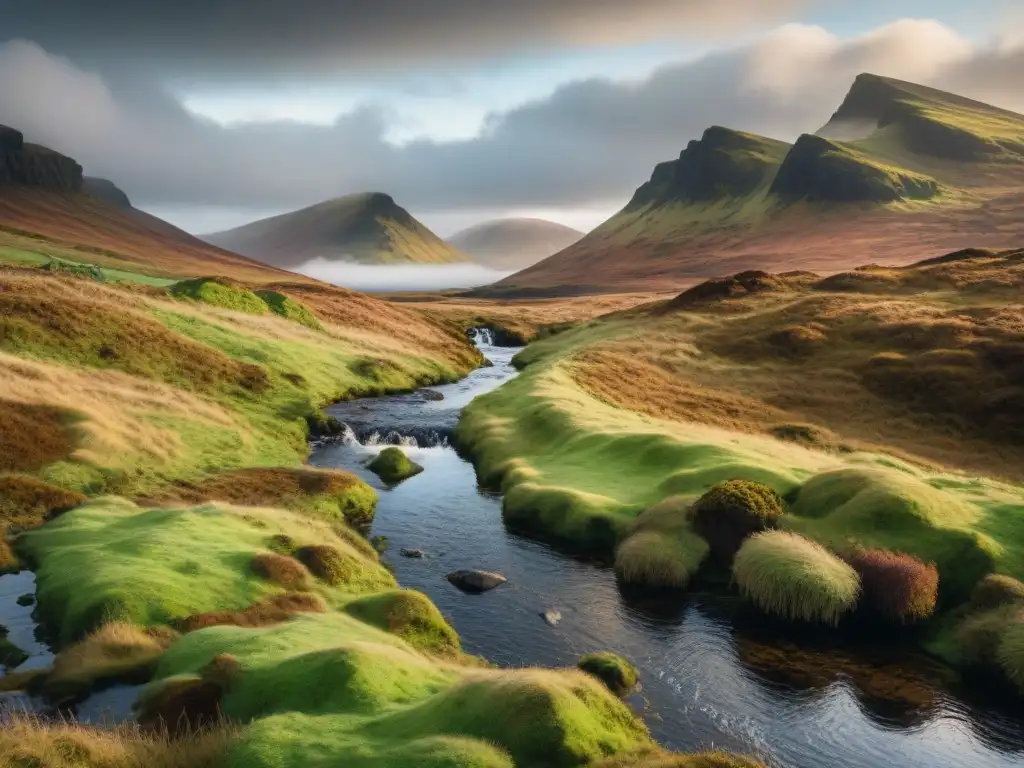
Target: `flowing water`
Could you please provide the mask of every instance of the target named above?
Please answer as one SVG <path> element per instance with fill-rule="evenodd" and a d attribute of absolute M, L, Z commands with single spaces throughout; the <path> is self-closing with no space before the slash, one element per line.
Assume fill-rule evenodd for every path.
<path fill-rule="evenodd" d="M 624 594 L 609 567 L 580 561 L 506 530 L 501 519 L 501 496 L 478 486 L 473 467 L 446 444 L 462 408 L 475 396 L 491 390 L 516 374 L 509 361 L 516 350 L 492 347 L 484 334 L 477 341 L 494 366 L 480 369 L 461 382 L 413 394 L 341 403 L 329 411 L 351 427 L 344 438 L 316 445 L 310 464 L 351 470 L 379 489 L 380 500 L 371 534 L 388 538 L 386 557 L 401 584 L 427 593 L 460 633 L 465 650 L 506 666 L 571 666 L 583 652 L 614 649 L 640 667 L 643 689 L 631 700 L 662 745 L 688 751 L 713 747 L 756 754 L 771 764 L 786 768 L 882 768 L 887 766 L 981 768 L 1024 766 L 1024 712 L 987 702 L 974 691 L 954 687 L 947 672 L 914 651 L 913 647 L 849 650 L 818 641 L 792 644 L 753 621 L 735 598 L 700 593 L 674 597 Z M 388 443 L 399 443 L 426 471 L 392 488 L 382 484 L 363 464 Z M 444 575 L 461 567 L 500 571 L 509 582 L 483 595 L 466 595 L 447 583 Z M 422 549 L 423 559 L 401 557 L 401 548 Z M 551 609 L 562 617 L 552 625 L 541 615 Z"/>

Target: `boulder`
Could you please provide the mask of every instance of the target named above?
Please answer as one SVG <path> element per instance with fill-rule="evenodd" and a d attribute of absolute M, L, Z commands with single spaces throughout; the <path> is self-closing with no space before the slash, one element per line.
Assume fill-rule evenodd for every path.
<path fill-rule="evenodd" d="M 507 581 L 503 575 L 492 572 L 477 570 L 459 570 L 447 575 L 448 581 L 456 587 L 465 592 L 474 593 L 481 593 L 493 589 Z"/>
<path fill-rule="evenodd" d="M 422 559 L 426 556 L 422 549 L 408 548 L 402 548 L 400 551 L 401 556 L 412 559 Z"/>

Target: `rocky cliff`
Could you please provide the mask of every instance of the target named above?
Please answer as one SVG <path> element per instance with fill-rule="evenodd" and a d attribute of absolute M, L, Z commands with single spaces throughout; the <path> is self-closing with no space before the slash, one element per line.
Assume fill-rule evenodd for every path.
<path fill-rule="evenodd" d="M 40 188 L 57 192 L 75 192 L 81 190 L 83 183 L 82 167 L 72 159 L 47 148 L 25 142 L 22 133 L 12 128 L 0 125 L 0 190 L 5 185 L 16 185 Z"/>

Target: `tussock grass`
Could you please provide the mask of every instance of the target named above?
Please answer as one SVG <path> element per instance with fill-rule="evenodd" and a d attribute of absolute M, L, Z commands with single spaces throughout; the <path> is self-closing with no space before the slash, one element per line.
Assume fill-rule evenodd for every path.
<path fill-rule="evenodd" d="M 391 484 L 397 483 L 422 472 L 423 467 L 412 461 L 398 447 L 388 447 L 383 450 L 368 464 L 368 468 L 380 477 L 385 482 Z"/>
<path fill-rule="evenodd" d="M 954 635 L 957 650 L 963 663 L 973 666 L 992 667 L 997 665 L 1000 646 L 1003 635 L 1007 628 L 1024 618 L 1024 607 L 1013 605 L 1004 606 L 973 612 L 967 615 L 956 627 Z"/>
<path fill-rule="evenodd" d="M 747 540 L 736 555 L 733 568 L 734 577 L 742 593 L 764 611 L 787 619 L 835 624 L 856 605 L 860 592 L 859 578 L 855 570 L 820 545 L 799 535 L 780 531 L 770 531 L 757 534 Z"/>
<path fill-rule="evenodd" d="M 7 768 L 30 766 L 37 768 L 218 768 L 223 765 L 229 746 L 239 737 L 236 729 L 224 726 L 200 731 L 174 738 L 167 733 L 125 724 L 112 729 L 106 729 L 63 722 L 50 722 L 22 716 L 9 716 L 0 730 L 0 764 Z"/>
<path fill-rule="evenodd" d="M 410 590 L 399 590 L 361 598 L 347 604 L 344 609 L 349 615 L 400 637 L 414 647 L 428 652 L 446 656 L 458 656 L 460 652 L 460 642 L 457 634 L 430 600 L 422 593 Z"/>
<path fill-rule="evenodd" d="M 1024 583 L 1009 576 L 998 574 L 989 574 L 977 583 L 971 595 L 971 605 L 977 609 L 985 610 L 1008 605 L 1018 604 L 1024 606 Z"/>
<path fill-rule="evenodd" d="M 638 680 L 638 674 L 636 669 L 628 660 L 612 652 L 596 652 L 587 654 L 580 658 L 577 665 L 579 669 L 599 679 L 611 692 L 620 697 L 624 696 L 630 692 L 636 687 Z"/>
<path fill-rule="evenodd" d="M 782 500 L 773 489 L 763 484 L 739 479 L 732 479 L 716 485 L 699 498 L 693 508 L 694 529 L 709 543 L 711 551 L 719 561 L 729 564 L 747 536 L 775 526 L 783 514 Z"/>
<path fill-rule="evenodd" d="M 627 536 L 615 551 L 615 570 L 618 577 L 627 583 L 640 584 L 657 587 L 685 588 L 708 555 L 709 548 L 706 542 L 692 531 L 690 517 L 689 500 L 685 497 L 671 497 L 642 513 L 636 520 Z"/>
<path fill-rule="evenodd" d="M 1003 630 L 1000 637 L 997 652 L 998 664 L 1009 679 L 1024 692 L 1024 615 L 1018 613 L 1015 620 L 1010 622 Z"/>
<path fill-rule="evenodd" d="M 138 722 L 141 726 L 160 731 L 169 732 L 174 738 L 199 730 L 222 727 L 225 721 L 220 704 L 226 688 L 224 681 L 199 675 L 178 675 L 149 685 L 140 696 L 136 705 Z"/>
<path fill-rule="evenodd" d="M 924 620 L 931 616 L 935 610 L 938 595 L 939 581 L 938 571 L 933 564 L 926 564 L 912 556 L 879 549 L 860 549 L 846 554 L 844 558 L 859 575 L 862 587 L 862 602 L 889 620 L 906 623 Z"/>
<path fill-rule="evenodd" d="M 173 632 L 142 628 L 123 622 L 112 622 L 102 626 L 77 643 L 61 651 L 55 659 L 51 670 L 42 684 L 49 695 L 58 699 L 84 694 L 97 682 L 126 679 L 147 678 L 156 667 L 156 662 L 176 636 Z"/>
<path fill-rule="evenodd" d="M 310 580 L 309 571 L 298 561 L 292 557 L 274 552 L 259 553 L 252 558 L 251 565 L 252 571 L 261 578 L 289 590 L 302 590 L 309 586 Z"/>

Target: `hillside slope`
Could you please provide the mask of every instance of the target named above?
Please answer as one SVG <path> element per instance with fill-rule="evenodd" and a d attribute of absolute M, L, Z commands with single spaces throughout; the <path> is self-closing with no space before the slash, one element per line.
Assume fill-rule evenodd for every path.
<path fill-rule="evenodd" d="M 485 222 L 459 232 L 447 239 L 450 244 L 486 266 L 501 270 L 517 270 L 525 268 L 567 247 L 584 236 L 582 232 L 554 222 L 533 218 L 513 218 Z"/>
<path fill-rule="evenodd" d="M 464 261 L 468 258 L 446 243 L 396 203 L 390 196 L 380 193 L 365 193 L 337 198 L 296 211 L 260 220 L 234 229 L 205 236 L 206 241 L 275 266 L 293 268 L 315 258 L 374 264 L 405 263 L 444 263 Z"/>
<path fill-rule="evenodd" d="M 836 271 L 865 259 L 907 264 L 936 251 L 968 247 L 1009 248 L 1024 236 L 1024 224 L 1017 213 L 1024 202 L 1024 116 L 930 88 L 867 74 L 859 76 L 833 118 L 814 134 L 804 134 L 793 145 L 715 126 L 687 147 L 677 160 L 659 164 L 624 209 L 578 242 L 542 262 L 496 284 L 491 294 L 544 294 L 663 289 L 704 278 L 747 269 Z"/>

